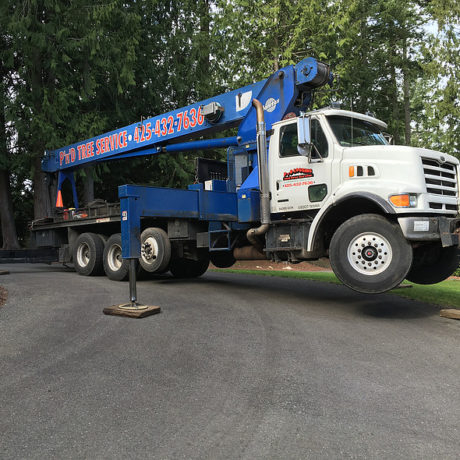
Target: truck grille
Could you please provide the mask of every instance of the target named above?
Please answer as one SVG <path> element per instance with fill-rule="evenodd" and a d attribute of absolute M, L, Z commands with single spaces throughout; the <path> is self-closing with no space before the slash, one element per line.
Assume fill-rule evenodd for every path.
<path fill-rule="evenodd" d="M 458 197 L 458 190 L 456 169 L 455 165 L 448 163 L 441 164 L 432 159 L 422 158 L 422 162 L 424 171 L 425 181 L 427 188 L 427 192 L 432 194 L 453 197 Z"/>

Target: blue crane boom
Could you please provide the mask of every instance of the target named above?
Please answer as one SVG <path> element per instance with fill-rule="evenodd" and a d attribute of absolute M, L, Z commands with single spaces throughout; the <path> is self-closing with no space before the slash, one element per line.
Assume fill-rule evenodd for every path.
<path fill-rule="evenodd" d="M 267 130 L 271 129 L 272 123 L 280 120 L 289 112 L 296 114 L 307 108 L 311 101 L 313 89 L 332 81 L 332 75 L 328 66 L 311 57 L 303 60 L 297 64 L 282 68 L 264 80 L 190 105 L 107 133 L 72 144 L 59 149 L 46 151 L 42 161 L 42 170 L 50 173 L 59 172 L 58 181 L 58 204 L 63 181 L 68 179 L 72 185 L 75 207 L 79 207 L 73 173 L 75 169 L 96 162 L 170 152 L 197 150 L 211 148 L 243 145 L 256 139 L 256 115 L 251 103 L 253 99 L 259 99 L 265 106 Z M 190 139 L 211 135 L 223 130 L 239 126 L 237 136 L 227 138 L 205 139 L 190 141 Z"/>
<path fill-rule="evenodd" d="M 255 115 L 251 105 L 252 98 L 260 99 L 265 105 L 267 129 L 271 129 L 271 123 L 280 120 L 284 114 L 290 111 L 297 113 L 308 105 L 311 99 L 311 89 L 329 82 L 331 78 L 329 67 L 313 58 L 306 58 L 297 64 L 285 67 L 266 79 L 239 89 L 222 94 L 173 111 L 150 118 L 113 131 L 54 150 L 47 150 L 42 161 L 42 169 L 47 172 L 55 172 L 78 168 L 93 162 L 147 155 L 168 151 L 222 147 L 248 142 L 255 139 Z M 215 133 L 239 124 L 240 130 L 235 138 L 217 139 L 213 142 L 205 141 L 200 144 L 187 143 L 173 148 L 172 144 Z"/>
<path fill-rule="evenodd" d="M 43 171 L 54 172 L 84 166 L 92 162 L 153 154 L 161 151 L 161 146 L 167 145 L 173 141 L 189 139 L 221 130 L 236 124 L 246 115 L 250 107 L 251 98 L 247 95 L 257 95 L 265 82 L 259 82 L 240 89 L 227 93 L 163 114 L 130 125 L 53 151 L 46 151 L 42 164 Z M 218 110 L 224 108 L 218 121 L 214 122 L 206 120 L 203 114 L 203 107 L 215 103 Z"/>

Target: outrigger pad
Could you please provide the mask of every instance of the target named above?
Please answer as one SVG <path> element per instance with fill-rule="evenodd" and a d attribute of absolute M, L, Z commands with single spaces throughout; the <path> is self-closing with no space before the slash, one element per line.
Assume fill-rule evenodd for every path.
<path fill-rule="evenodd" d="M 126 304 L 115 305 L 103 308 L 103 313 L 107 315 L 112 315 L 129 317 L 136 318 L 142 318 L 156 314 L 161 312 L 161 308 L 158 306 L 147 306 L 138 304 L 134 306 L 130 303 L 124 303 Z"/>
<path fill-rule="evenodd" d="M 443 317 L 460 320 L 460 310 L 458 309 L 441 309 L 440 312 L 440 316 Z"/>
<path fill-rule="evenodd" d="M 10 273 L 9 271 L 5 270 L 0 270 L 0 275 L 6 275 Z"/>

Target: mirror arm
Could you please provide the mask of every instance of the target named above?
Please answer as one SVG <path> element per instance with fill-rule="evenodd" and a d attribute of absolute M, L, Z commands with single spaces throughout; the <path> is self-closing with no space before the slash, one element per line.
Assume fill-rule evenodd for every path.
<path fill-rule="evenodd" d="M 313 148 L 311 148 L 310 153 L 308 157 L 308 162 L 311 163 L 313 162 L 312 157 L 312 153 L 313 149 L 314 148 L 317 154 L 319 157 L 318 162 L 323 162 L 324 160 L 322 156 L 317 148 L 315 144 L 312 143 L 311 145 Z"/>

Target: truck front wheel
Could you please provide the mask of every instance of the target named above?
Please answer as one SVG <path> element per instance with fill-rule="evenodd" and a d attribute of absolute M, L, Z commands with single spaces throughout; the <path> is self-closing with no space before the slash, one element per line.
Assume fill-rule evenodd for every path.
<path fill-rule="evenodd" d="M 366 293 L 381 293 L 389 290 L 400 284 L 405 278 L 412 264 L 412 247 L 404 237 L 399 226 L 390 222 L 381 215 L 373 214 L 365 214 L 351 218 L 343 223 L 335 232 L 330 243 L 329 255 L 332 268 L 337 277 L 346 285 L 356 291 Z"/>
<path fill-rule="evenodd" d="M 93 276 L 102 274 L 103 270 L 103 259 L 104 243 L 100 236 L 94 233 L 88 233 L 82 233 L 76 240 L 73 251 L 73 263 L 78 274 L 86 276 Z"/>
<path fill-rule="evenodd" d="M 437 244 L 424 246 L 414 249 L 414 259 L 413 264 L 406 278 L 410 281 L 417 284 L 435 284 L 440 282 L 451 276 L 454 271 L 460 266 L 460 249 L 455 246 L 442 248 L 440 243 Z"/>

